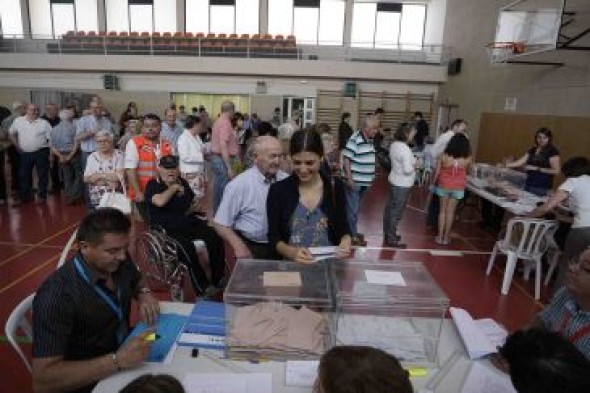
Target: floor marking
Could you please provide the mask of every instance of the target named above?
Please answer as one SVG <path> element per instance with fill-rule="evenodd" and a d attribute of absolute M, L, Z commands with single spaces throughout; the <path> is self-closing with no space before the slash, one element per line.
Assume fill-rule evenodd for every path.
<path fill-rule="evenodd" d="M 433 256 L 451 256 L 460 257 L 464 256 L 463 252 L 458 251 L 446 250 L 433 250 L 429 253 Z"/>
<path fill-rule="evenodd" d="M 67 231 L 71 230 L 71 229 L 79 224 L 78 222 L 76 223 L 71 225 L 62 230 L 63 231 L 58 232 L 51 236 L 44 239 L 38 243 L 33 246 L 22 251 L 0 262 L 0 266 L 3 266 L 15 259 L 27 253 L 32 250 L 41 246 L 42 244 L 47 242 L 61 235 Z"/>
<path fill-rule="evenodd" d="M 6 241 L 0 241 L 0 245 L 7 246 L 26 247 L 30 247 L 37 246 L 37 244 L 33 243 L 18 243 Z M 38 247 L 45 248 L 62 249 L 63 247 L 64 246 L 50 245 L 38 245 Z"/>
<path fill-rule="evenodd" d="M 13 281 L 4 287 L 0 289 L 0 294 L 4 293 L 9 289 L 20 283 L 40 270 L 46 267 L 51 262 L 55 263 L 59 258 L 61 253 L 55 255 L 51 257 L 40 265 L 29 271 L 24 275 Z"/>
<path fill-rule="evenodd" d="M 412 206 L 409 204 L 407 204 L 406 207 L 412 210 L 417 211 L 421 213 L 427 213 L 427 211 L 423 209 L 417 208 L 419 207 Z"/>

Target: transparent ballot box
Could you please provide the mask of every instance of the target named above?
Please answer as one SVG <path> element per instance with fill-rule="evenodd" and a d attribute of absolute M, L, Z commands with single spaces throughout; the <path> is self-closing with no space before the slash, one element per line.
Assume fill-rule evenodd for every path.
<path fill-rule="evenodd" d="M 340 261 L 332 265 L 334 288 L 338 312 L 335 316 L 336 320 L 336 345 L 365 345 L 380 348 L 394 355 L 401 361 L 407 364 L 434 366 L 438 364 L 438 344 L 444 316 L 449 305 L 449 300 L 421 262 L 372 262 Z"/>
<path fill-rule="evenodd" d="M 492 166 L 488 164 L 476 163 L 470 167 L 470 173 L 469 182 L 476 187 L 481 188 L 497 196 L 515 200 L 522 196 L 526 181 L 527 175 L 523 172 L 511 169 Z"/>
<path fill-rule="evenodd" d="M 305 359 L 318 359 L 322 353 L 331 347 L 333 341 L 334 305 L 327 262 L 322 261 L 312 265 L 303 265 L 288 261 L 266 260 L 238 260 L 224 294 L 224 300 L 226 307 L 226 354 L 229 358 L 254 360 L 267 359 L 282 360 Z"/>

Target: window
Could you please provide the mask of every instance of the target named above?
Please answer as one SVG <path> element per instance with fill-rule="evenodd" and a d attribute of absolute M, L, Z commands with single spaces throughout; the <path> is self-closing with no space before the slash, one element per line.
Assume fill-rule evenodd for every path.
<path fill-rule="evenodd" d="M 343 41 L 345 14 L 345 1 L 337 0 L 323 0 L 320 4 L 320 9 L 318 41 L 318 45 L 342 45 Z"/>
<path fill-rule="evenodd" d="M 177 14 L 176 1 L 164 0 L 153 0 L 153 9 L 154 31 L 161 32 L 177 32 Z"/>
<path fill-rule="evenodd" d="M 107 31 L 129 31 L 129 10 L 128 3 L 123 0 L 105 0 L 106 18 Z"/>
<path fill-rule="evenodd" d="M 29 12 L 31 27 L 31 33 L 34 38 L 49 38 L 53 37 L 53 29 L 51 15 L 51 5 L 49 0 L 29 0 Z"/>
<path fill-rule="evenodd" d="M 130 0 L 129 3 L 129 27 L 131 31 L 143 32 L 145 31 L 149 32 L 158 31 L 160 30 L 154 30 L 153 9 L 152 1 L 144 1 L 140 3 L 135 3 Z"/>
<path fill-rule="evenodd" d="M 98 31 L 98 19 L 97 0 L 75 0 L 75 8 L 76 30 L 87 31 Z"/>
<path fill-rule="evenodd" d="M 268 0 L 268 33 L 274 35 L 281 34 L 286 36 L 292 34 L 293 22 L 293 0 Z"/>
<path fill-rule="evenodd" d="M 0 20 L 2 29 L 2 33 L 6 38 L 12 35 L 19 36 L 23 36 L 23 28 L 21 11 L 20 0 L 4 0 L 0 2 Z"/>
<path fill-rule="evenodd" d="M 239 34 L 255 34 L 259 32 L 259 0 L 185 0 L 186 8 L 186 31 L 196 33 L 221 33 L 230 34 L 234 33 Z"/>
<path fill-rule="evenodd" d="M 53 33 L 53 37 L 58 37 L 63 35 L 70 31 L 75 31 L 76 29 L 75 12 L 74 1 L 59 1 L 51 0 L 51 13 Z"/>
<path fill-rule="evenodd" d="M 351 46 L 390 49 L 395 49 L 399 48 L 411 50 L 422 50 L 426 9 L 424 4 L 381 3 L 364 0 L 356 0 L 354 4 L 352 28 Z"/>
<path fill-rule="evenodd" d="M 346 0 L 268 0 L 268 30 L 270 34 L 295 35 L 299 43 L 317 45 L 341 45 L 343 41 L 345 6 Z"/>

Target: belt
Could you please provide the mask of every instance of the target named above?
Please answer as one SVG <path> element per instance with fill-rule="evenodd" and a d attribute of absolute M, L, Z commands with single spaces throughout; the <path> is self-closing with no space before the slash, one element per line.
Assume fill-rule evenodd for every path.
<path fill-rule="evenodd" d="M 250 244 L 262 246 L 267 246 L 270 244 L 267 242 L 257 242 L 252 240 L 247 237 L 240 231 L 236 230 L 236 232 L 241 239 Z"/>

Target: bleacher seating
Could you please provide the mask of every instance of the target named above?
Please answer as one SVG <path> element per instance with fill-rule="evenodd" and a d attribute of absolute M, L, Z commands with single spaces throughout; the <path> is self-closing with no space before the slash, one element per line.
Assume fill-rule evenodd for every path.
<path fill-rule="evenodd" d="M 273 36 L 269 34 L 238 35 L 234 33 L 230 34 L 201 33 L 163 32 L 119 32 L 69 31 L 60 39 L 59 44 L 48 44 L 48 52 L 53 53 L 63 52 L 61 53 L 116 54 L 130 54 L 180 55 L 203 56 L 218 56 L 280 58 L 298 58 L 300 52 L 294 36 L 288 36 L 286 40 L 282 35 Z"/>

